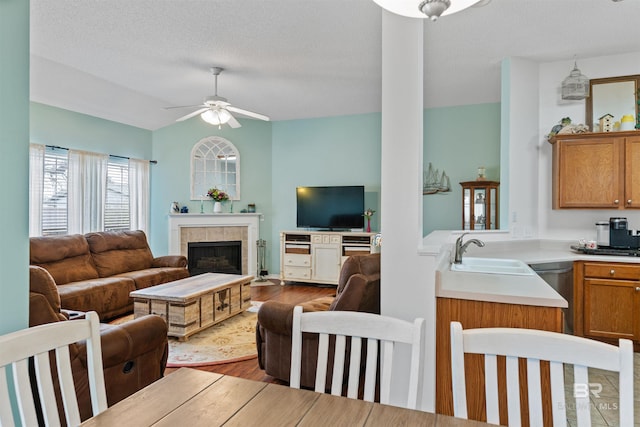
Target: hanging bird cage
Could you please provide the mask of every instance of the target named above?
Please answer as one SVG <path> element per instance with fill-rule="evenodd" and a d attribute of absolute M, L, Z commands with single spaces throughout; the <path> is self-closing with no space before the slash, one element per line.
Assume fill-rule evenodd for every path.
<path fill-rule="evenodd" d="M 577 62 L 574 62 L 574 68 L 567 77 L 563 80 L 561 90 L 562 88 L 562 99 L 567 100 L 581 100 L 587 98 L 589 95 L 589 79 L 581 73 L 577 66 Z"/>

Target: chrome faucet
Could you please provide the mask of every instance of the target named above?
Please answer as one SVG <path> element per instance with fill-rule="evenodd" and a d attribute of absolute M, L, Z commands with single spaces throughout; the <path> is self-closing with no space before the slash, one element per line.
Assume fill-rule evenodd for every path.
<path fill-rule="evenodd" d="M 464 233 L 458 237 L 455 244 L 455 249 L 454 264 L 458 264 L 462 263 L 462 257 L 468 248 L 469 244 L 473 243 L 479 247 L 483 247 L 486 245 L 483 241 L 476 239 L 470 239 L 463 244 L 463 237 L 469 233 Z"/>

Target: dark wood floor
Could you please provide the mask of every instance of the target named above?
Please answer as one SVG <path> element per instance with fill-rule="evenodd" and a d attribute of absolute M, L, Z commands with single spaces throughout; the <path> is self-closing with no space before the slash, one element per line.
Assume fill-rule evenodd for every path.
<path fill-rule="evenodd" d="M 317 298 L 331 295 L 335 295 L 335 286 L 324 286 L 300 284 L 288 284 L 284 286 L 279 286 L 279 281 L 273 280 L 274 286 L 255 286 L 251 288 L 252 301 L 263 301 L 274 300 L 287 303 L 295 304 Z M 281 383 L 280 381 L 266 374 L 259 368 L 257 358 L 245 361 L 195 368 L 201 370 L 239 377 L 258 381 L 274 383 Z M 167 368 L 164 374 L 169 374 L 178 368 Z"/>

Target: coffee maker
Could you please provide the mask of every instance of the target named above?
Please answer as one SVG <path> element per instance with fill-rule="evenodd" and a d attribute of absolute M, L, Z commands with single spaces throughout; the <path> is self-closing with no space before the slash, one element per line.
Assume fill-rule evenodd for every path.
<path fill-rule="evenodd" d="M 628 227 L 627 218 L 617 217 L 611 217 L 609 221 L 609 245 L 611 248 L 628 249 L 636 249 L 640 248 L 640 236 L 636 230 L 629 230 Z"/>

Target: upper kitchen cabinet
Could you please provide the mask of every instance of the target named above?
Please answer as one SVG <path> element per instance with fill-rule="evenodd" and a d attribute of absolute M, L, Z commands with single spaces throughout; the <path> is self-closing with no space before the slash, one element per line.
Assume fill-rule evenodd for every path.
<path fill-rule="evenodd" d="M 557 135 L 550 141 L 553 145 L 553 209 L 572 208 L 622 209 L 640 208 L 640 135 L 640 131 L 631 131 L 596 133 L 570 134 Z"/>

